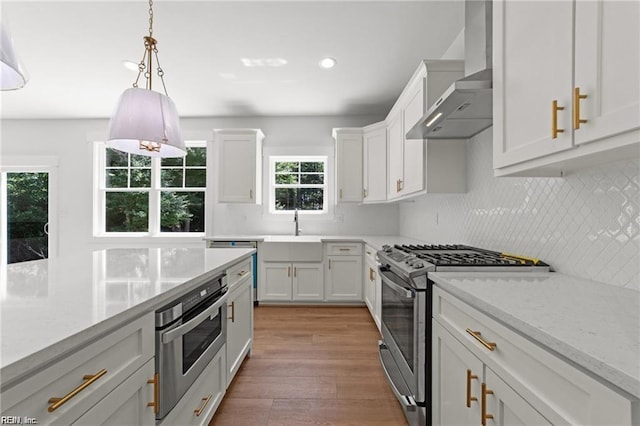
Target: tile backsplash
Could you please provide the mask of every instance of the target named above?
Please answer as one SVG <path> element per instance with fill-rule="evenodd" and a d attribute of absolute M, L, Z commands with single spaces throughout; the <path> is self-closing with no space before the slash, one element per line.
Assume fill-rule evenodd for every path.
<path fill-rule="evenodd" d="M 492 167 L 492 133 L 490 129 L 467 142 L 467 194 L 429 194 L 400 205 L 400 234 L 435 243 L 464 243 L 493 250 L 510 252 L 538 258 L 552 265 L 555 271 L 611 284 L 640 290 L 640 160 L 636 158 L 586 169 L 561 178 L 494 178 Z"/>

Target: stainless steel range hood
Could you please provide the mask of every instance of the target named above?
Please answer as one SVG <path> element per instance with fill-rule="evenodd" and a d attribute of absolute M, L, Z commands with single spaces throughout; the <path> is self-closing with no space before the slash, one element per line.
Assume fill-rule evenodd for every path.
<path fill-rule="evenodd" d="M 465 0 L 465 77 L 453 83 L 427 112 L 406 134 L 407 139 L 467 139 L 473 136 L 492 125 L 492 5 L 491 0 Z"/>

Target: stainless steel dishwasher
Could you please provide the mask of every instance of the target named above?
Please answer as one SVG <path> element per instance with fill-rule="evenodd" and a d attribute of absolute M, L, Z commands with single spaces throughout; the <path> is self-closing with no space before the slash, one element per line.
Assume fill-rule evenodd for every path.
<path fill-rule="evenodd" d="M 250 240 L 234 240 L 229 239 L 225 240 L 211 240 L 207 243 L 209 248 L 253 248 L 257 250 L 252 256 L 253 289 L 253 296 L 254 304 L 257 305 L 258 303 L 257 282 L 257 264 L 258 259 L 257 242 Z"/>

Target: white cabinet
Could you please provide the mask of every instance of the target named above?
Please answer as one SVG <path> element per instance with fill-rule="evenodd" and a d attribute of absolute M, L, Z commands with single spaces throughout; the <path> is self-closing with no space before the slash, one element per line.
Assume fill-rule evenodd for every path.
<path fill-rule="evenodd" d="M 142 420 L 144 424 L 154 424 L 155 415 L 152 407 L 148 407 L 146 403 L 153 402 L 153 386 L 146 382 L 154 377 L 153 367 L 154 347 L 154 313 L 149 313 L 129 323 L 68 355 L 59 361 L 47 366 L 15 384 L 3 384 L 1 395 L 3 415 L 16 415 L 34 418 L 41 424 L 70 424 L 77 422 L 86 424 L 109 423 L 135 424 Z M 82 415 L 94 406 L 95 419 L 87 422 L 80 421 Z M 123 392 L 136 401 L 124 401 L 121 397 Z"/>
<path fill-rule="evenodd" d="M 514 175 L 526 176 L 555 175 L 589 165 L 637 155 L 640 132 L 640 8 L 639 2 L 566 0 L 541 4 L 534 1 L 496 1 L 493 6 L 494 20 L 493 46 L 494 54 L 494 124 L 493 129 L 495 174 L 499 176 Z"/>
<path fill-rule="evenodd" d="M 376 251 L 371 246 L 365 245 L 364 287 L 364 300 L 380 332 L 381 326 L 381 279 L 378 273 L 378 265 Z"/>
<path fill-rule="evenodd" d="M 326 243 L 326 259 L 325 300 L 330 301 L 362 301 L 362 290 L 363 284 L 362 275 L 363 271 L 362 266 L 362 243 Z"/>
<path fill-rule="evenodd" d="M 387 191 L 387 166 L 386 162 L 387 144 L 387 130 L 384 122 L 380 122 L 363 128 L 363 203 L 377 203 L 386 201 Z"/>
<path fill-rule="evenodd" d="M 333 137 L 335 141 L 336 149 L 336 200 L 338 203 L 345 202 L 361 202 L 363 195 L 363 130 L 360 128 L 338 128 L 333 130 Z"/>
<path fill-rule="evenodd" d="M 154 403 L 154 393 L 153 384 L 148 383 L 149 379 L 153 377 L 155 372 L 155 362 L 153 358 L 110 393 L 72 424 L 77 425 L 108 425 L 117 426 L 128 425 L 155 426 L 155 415 L 153 409 L 147 404 Z"/>
<path fill-rule="evenodd" d="M 261 301 L 322 301 L 324 296 L 323 285 L 322 263 L 318 262 L 264 262 L 261 270 L 262 284 L 258 289 Z"/>
<path fill-rule="evenodd" d="M 223 347 L 187 391 L 176 405 L 158 425 L 175 426 L 173 425 L 188 426 L 201 426 L 208 425 L 221 402 L 226 390 L 226 352 L 225 347 Z"/>
<path fill-rule="evenodd" d="M 215 136 L 219 149 L 219 178 L 218 201 L 222 203 L 242 203 L 261 204 L 262 200 L 261 194 L 262 156 L 262 142 L 264 135 L 259 129 L 220 129 L 215 131 Z"/>
<path fill-rule="evenodd" d="M 477 424 L 481 422 L 483 411 L 493 417 L 494 424 L 569 424 L 632 425 L 636 401 L 632 401 L 530 340 L 515 332 L 438 287 L 433 288 L 433 424 Z"/>
<path fill-rule="evenodd" d="M 228 387 L 241 365 L 245 357 L 249 355 L 252 349 L 253 337 L 253 294 L 252 287 L 253 279 L 251 259 L 247 259 L 234 266 L 227 271 L 229 290 L 229 297 L 227 303 L 227 317 L 226 366 L 227 387 Z"/>
<path fill-rule="evenodd" d="M 388 127 L 388 156 L 387 199 L 391 200 L 400 199 L 428 192 L 466 192 L 466 142 L 462 140 L 428 141 L 417 139 L 407 139 L 405 135 L 422 116 L 431 105 L 435 103 L 452 82 L 462 77 L 464 73 L 464 65 L 462 61 L 446 60 L 422 61 L 418 68 L 394 105 L 386 120 Z"/>

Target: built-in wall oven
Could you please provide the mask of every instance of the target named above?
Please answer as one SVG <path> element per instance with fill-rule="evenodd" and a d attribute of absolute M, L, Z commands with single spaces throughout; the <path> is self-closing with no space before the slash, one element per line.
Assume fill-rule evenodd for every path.
<path fill-rule="evenodd" d="M 549 271 L 548 265 L 535 259 L 522 258 L 462 245 L 397 245 L 393 247 L 385 246 L 377 253 L 381 263 L 379 270 L 382 281 L 382 312 L 381 323 L 382 339 L 379 343 L 380 360 L 390 385 L 402 407 L 410 425 L 431 425 L 431 411 L 432 291 L 433 283 L 428 274 L 435 271 Z"/>
<path fill-rule="evenodd" d="M 226 338 L 227 304 L 227 279 L 223 273 L 156 311 L 156 368 L 159 392 L 155 418 L 162 419 L 176 404 L 218 352 L 224 349 Z"/>

